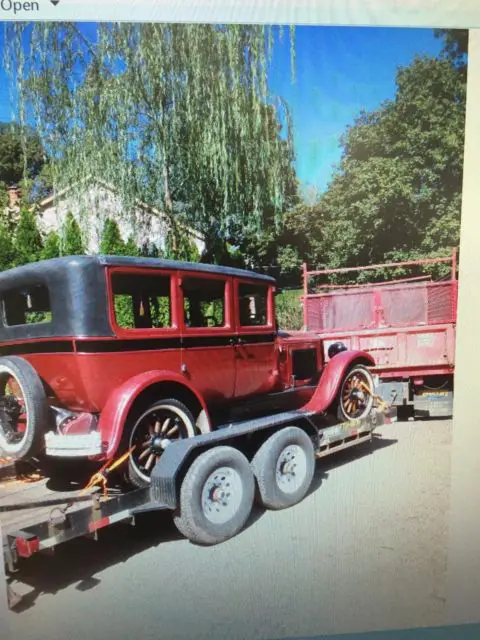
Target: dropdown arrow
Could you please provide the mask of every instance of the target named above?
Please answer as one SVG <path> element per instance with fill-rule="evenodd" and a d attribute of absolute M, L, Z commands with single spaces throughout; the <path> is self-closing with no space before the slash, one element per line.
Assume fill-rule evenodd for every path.
<path fill-rule="evenodd" d="M 55 6 L 57 6 L 59 4 L 60 0 L 50 0 L 51 3 Z"/>

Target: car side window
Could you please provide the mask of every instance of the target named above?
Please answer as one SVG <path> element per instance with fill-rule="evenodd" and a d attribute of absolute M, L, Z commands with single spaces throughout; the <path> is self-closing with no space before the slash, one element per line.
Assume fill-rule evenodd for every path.
<path fill-rule="evenodd" d="M 182 287 L 184 302 L 184 321 L 186 326 L 191 328 L 208 327 L 224 327 L 226 324 L 226 306 L 225 302 L 226 294 L 226 281 L 224 280 L 190 277 L 183 279 Z"/>
<path fill-rule="evenodd" d="M 168 328 L 172 327 L 171 302 L 171 276 L 163 274 L 142 274 L 112 273 L 112 289 L 116 324 L 123 329 L 147 329 Z"/>
<path fill-rule="evenodd" d="M 41 285 L 33 286 L 9 291 L 4 294 L 2 301 L 4 321 L 7 326 L 13 326 L 44 323 L 50 323 L 52 320 L 52 313 L 49 292 L 45 286 Z"/>
<path fill-rule="evenodd" d="M 255 284 L 250 284 L 240 283 L 238 286 L 240 325 L 244 327 L 264 326 L 268 326 L 268 286 Z"/>

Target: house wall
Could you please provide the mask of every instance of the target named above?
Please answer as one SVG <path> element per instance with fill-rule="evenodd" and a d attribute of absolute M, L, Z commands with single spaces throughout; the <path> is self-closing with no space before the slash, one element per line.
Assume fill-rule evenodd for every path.
<path fill-rule="evenodd" d="M 101 185 L 95 185 L 85 190 L 81 204 L 74 195 L 66 194 L 41 207 L 38 218 L 40 228 L 46 233 L 53 230 L 58 231 L 63 224 L 68 213 L 71 212 L 79 222 L 82 229 L 84 242 L 88 253 L 92 254 L 98 252 L 105 220 L 111 218 L 117 222 L 123 240 L 127 241 L 131 235 L 139 246 L 146 241 L 153 242 L 159 248 L 164 249 L 168 228 L 166 219 L 151 213 L 138 205 L 128 217 L 123 212 L 123 206 L 120 197 L 109 189 Z M 205 245 L 201 238 L 192 232 L 191 239 L 201 254 Z"/>

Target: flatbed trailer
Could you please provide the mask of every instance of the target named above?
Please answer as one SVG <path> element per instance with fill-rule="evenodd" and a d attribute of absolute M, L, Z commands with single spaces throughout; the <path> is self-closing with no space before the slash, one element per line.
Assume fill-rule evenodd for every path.
<path fill-rule="evenodd" d="M 154 511 L 172 511 L 176 528 L 190 541 L 205 544 L 217 544 L 240 533 L 249 518 L 255 498 L 266 508 L 275 509 L 287 508 L 301 501 L 309 491 L 315 469 L 315 460 L 372 440 L 376 428 L 395 418 L 392 410 L 380 402 L 366 418 L 330 425 L 326 415 L 311 410 L 301 409 L 225 425 L 210 433 L 174 442 L 167 447 L 153 470 L 150 486 L 116 494 L 106 490 L 109 466 L 97 478 L 103 486 L 103 491 L 81 491 L 66 493 L 50 490 L 45 480 L 35 483 L 0 479 L 0 519 L 2 526 L 4 564 L 8 582 L 8 600 L 11 609 L 22 601 L 11 585 L 20 563 L 40 552 L 51 551 L 62 543 L 84 536 L 97 536 L 99 530 L 122 521 L 134 523 L 139 514 Z"/>

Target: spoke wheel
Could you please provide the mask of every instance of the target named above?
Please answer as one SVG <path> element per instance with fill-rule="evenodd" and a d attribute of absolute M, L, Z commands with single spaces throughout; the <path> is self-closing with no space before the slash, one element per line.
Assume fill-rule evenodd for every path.
<path fill-rule="evenodd" d="M 356 366 L 349 371 L 345 377 L 342 384 L 339 398 L 338 415 L 339 419 L 346 420 L 352 420 L 364 418 L 370 413 L 373 405 L 374 382 L 372 376 L 368 370 L 362 366 Z"/>
<path fill-rule="evenodd" d="M 167 447 L 176 440 L 195 436 L 194 418 L 188 408 L 180 402 L 174 399 L 154 403 L 137 419 L 132 428 L 129 443 L 129 448 L 135 447 L 129 459 L 129 479 L 135 486 L 144 487 L 149 485 L 152 471 Z"/>
<path fill-rule="evenodd" d="M 5 438 L 9 446 L 13 448 L 20 446 L 23 439 L 24 439 L 27 426 L 27 416 L 26 405 L 24 395 L 20 385 L 16 379 L 7 372 L 1 379 L 0 405 L 2 412 L 2 426 Z"/>
<path fill-rule="evenodd" d="M 48 407 L 42 383 L 36 372 L 28 362 L 18 357 L 0 358 L 0 453 L 18 460 L 39 453 L 43 446 L 43 433 L 48 423 Z"/>

